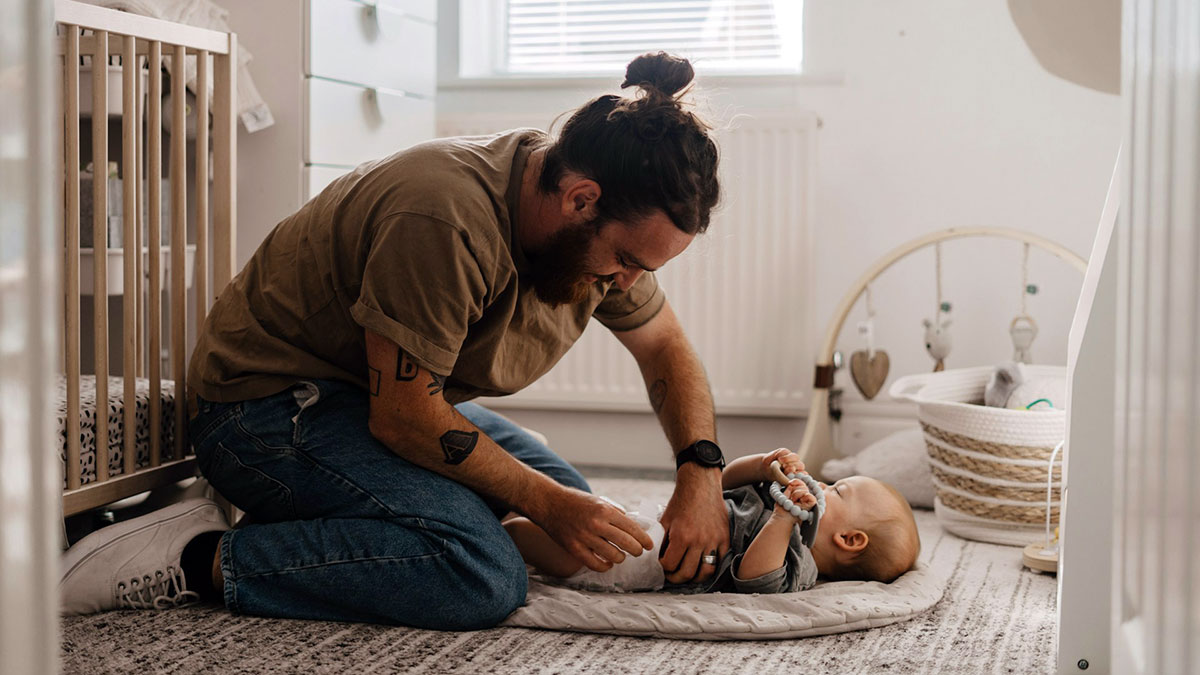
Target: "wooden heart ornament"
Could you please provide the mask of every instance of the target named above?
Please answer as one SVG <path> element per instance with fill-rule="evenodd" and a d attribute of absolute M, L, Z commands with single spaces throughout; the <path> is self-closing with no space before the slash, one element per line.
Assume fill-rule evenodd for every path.
<path fill-rule="evenodd" d="M 882 350 L 875 350 L 873 356 L 869 356 L 867 351 L 861 350 L 853 352 L 850 361 L 850 371 L 854 384 L 866 399 L 873 399 L 881 389 L 885 382 L 889 371 L 890 362 L 887 353 Z"/>

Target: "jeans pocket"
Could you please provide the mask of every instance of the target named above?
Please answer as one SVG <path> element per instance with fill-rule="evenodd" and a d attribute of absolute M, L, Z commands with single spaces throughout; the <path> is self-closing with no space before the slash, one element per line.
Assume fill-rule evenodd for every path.
<path fill-rule="evenodd" d="M 254 517 L 255 521 L 266 522 L 293 520 L 297 518 L 292 490 L 283 482 L 266 472 L 272 469 L 287 471 L 282 464 L 291 461 L 287 456 L 276 456 L 262 455 L 243 458 L 222 443 L 218 443 L 205 457 L 199 459 L 201 471 L 217 491 L 236 506 Z"/>
<path fill-rule="evenodd" d="M 219 440 L 224 434 L 220 433 L 220 429 L 231 419 L 241 413 L 241 403 L 213 403 L 200 398 L 199 405 L 199 413 L 189 421 L 188 428 L 189 439 L 193 447 L 197 449 L 197 454 L 201 445 L 210 445 L 214 439 Z"/>

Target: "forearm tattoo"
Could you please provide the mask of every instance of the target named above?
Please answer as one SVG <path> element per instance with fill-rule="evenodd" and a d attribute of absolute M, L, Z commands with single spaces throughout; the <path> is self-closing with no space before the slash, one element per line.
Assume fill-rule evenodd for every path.
<path fill-rule="evenodd" d="M 652 383 L 649 389 L 649 397 L 652 408 L 656 414 L 660 412 L 666 400 L 668 388 L 665 379 L 659 378 Z"/>
<path fill-rule="evenodd" d="M 379 396 L 380 388 L 381 370 L 369 366 L 368 371 L 369 391 L 371 396 Z"/>
<path fill-rule="evenodd" d="M 445 463 L 453 465 L 459 464 L 465 460 L 475 448 L 480 433 L 476 431 L 469 432 L 456 430 L 451 430 L 444 433 L 440 438 L 441 445 L 445 458 Z"/>
<path fill-rule="evenodd" d="M 398 381 L 412 381 L 416 376 L 419 369 L 418 365 L 405 353 L 403 349 L 398 349 L 397 363 L 397 367 L 395 379 Z"/>
<path fill-rule="evenodd" d="M 439 375 L 431 372 L 432 380 L 426 387 L 430 390 L 428 395 L 433 396 L 442 392 L 445 386 L 446 376 Z"/>

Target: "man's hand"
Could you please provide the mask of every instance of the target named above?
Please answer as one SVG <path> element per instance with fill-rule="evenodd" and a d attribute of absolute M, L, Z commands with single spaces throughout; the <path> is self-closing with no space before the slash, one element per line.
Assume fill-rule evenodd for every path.
<path fill-rule="evenodd" d="M 594 571 L 603 572 L 624 560 L 626 553 L 637 556 L 653 547 L 653 541 L 640 526 L 612 504 L 581 490 L 560 486 L 545 497 L 539 507 L 527 514 L 531 520 L 540 526 L 559 544 L 582 564 Z"/>
<path fill-rule="evenodd" d="M 761 479 L 764 483 L 776 480 L 770 468 L 774 461 L 780 461 L 782 471 L 786 475 L 803 472 L 806 467 L 797 455 L 786 448 L 779 448 L 762 456 L 761 465 Z"/>
<path fill-rule="evenodd" d="M 673 583 L 701 582 L 710 578 L 716 570 L 715 565 L 701 564 L 701 555 L 715 554 L 718 562 L 729 550 L 729 516 L 722 496 L 719 470 L 688 463 L 680 467 L 676 479 L 676 487 L 661 520 L 666 532 L 667 546 L 660 559 L 667 580 Z"/>

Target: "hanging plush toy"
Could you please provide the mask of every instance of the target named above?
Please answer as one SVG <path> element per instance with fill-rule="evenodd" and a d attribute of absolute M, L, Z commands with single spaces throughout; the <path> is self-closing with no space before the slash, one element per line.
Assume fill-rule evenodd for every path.
<path fill-rule="evenodd" d="M 1028 315 L 1026 304 L 1027 296 L 1037 294 L 1037 286 L 1028 282 L 1028 264 L 1030 245 L 1026 243 L 1023 250 L 1022 275 L 1022 286 L 1020 304 L 1020 314 L 1013 319 L 1010 325 L 1010 334 L 1014 347 L 1013 362 L 1028 364 L 1033 362 L 1031 350 L 1032 344 L 1038 333 L 1038 326 L 1032 317 Z"/>
<path fill-rule="evenodd" d="M 935 361 L 934 372 L 939 372 L 945 369 L 945 358 L 949 355 L 952 345 L 952 341 L 949 331 L 951 322 L 947 316 L 951 309 L 950 303 L 943 300 L 942 291 L 942 267 L 941 246 L 940 242 L 935 244 L 936 274 L 937 308 L 933 319 L 923 319 L 925 330 L 924 341 L 926 350 Z"/>
<path fill-rule="evenodd" d="M 1038 333 L 1038 326 L 1032 317 L 1025 315 L 1014 317 L 1010 325 L 1010 334 L 1013 342 L 1014 350 L 1012 360 L 1019 363 L 1032 364 L 1031 346 Z"/>
<path fill-rule="evenodd" d="M 935 322 L 928 319 L 922 320 L 925 327 L 925 347 L 930 356 L 935 360 L 934 372 L 944 371 L 945 366 L 944 360 L 950 352 L 952 345 L 952 340 L 948 329 L 951 324 L 950 319 L 941 317 L 943 312 L 939 312 Z"/>
<path fill-rule="evenodd" d="M 888 354 L 884 351 L 874 349 L 874 311 L 870 285 L 865 288 L 867 315 L 866 320 L 858 324 L 858 332 L 865 340 L 867 350 L 859 350 L 852 353 L 850 361 L 850 369 L 852 380 L 865 399 L 870 400 L 876 396 L 886 381 L 890 365 Z"/>

